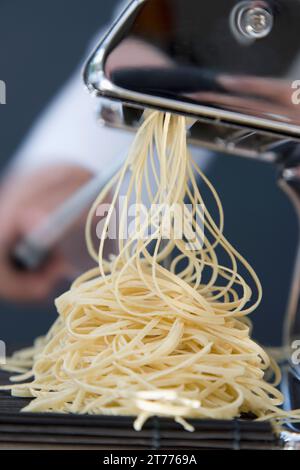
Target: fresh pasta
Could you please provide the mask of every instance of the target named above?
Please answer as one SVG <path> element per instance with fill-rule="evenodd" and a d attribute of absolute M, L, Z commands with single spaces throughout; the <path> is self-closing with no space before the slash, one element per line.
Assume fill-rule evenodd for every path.
<path fill-rule="evenodd" d="M 145 420 L 154 415 L 172 417 L 191 431 L 187 418 L 233 419 L 251 411 L 258 419 L 282 418 L 287 415 L 281 408 L 283 396 L 277 387 L 281 380 L 279 368 L 262 348 L 251 339 L 251 327 L 248 317 L 258 306 L 262 297 L 262 288 L 256 273 L 224 236 L 224 216 L 221 202 L 213 186 L 194 161 L 187 147 L 186 118 L 154 111 L 146 114 L 122 169 L 103 190 L 95 202 L 88 217 L 86 229 L 88 251 L 97 263 L 97 267 L 78 278 L 69 291 L 56 300 L 59 317 L 46 337 L 38 340 L 33 348 L 15 354 L 5 368 L 21 374 L 12 378 L 13 384 L 7 387 L 13 395 L 33 398 L 24 411 L 136 416 L 135 428 L 140 430 Z M 136 210 L 135 229 L 124 238 L 127 213 L 124 207 L 121 212 L 119 223 L 118 253 L 106 259 L 104 255 L 108 230 L 128 173 L 126 197 L 140 207 L 148 199 L 147 210 Z M 97 208 L 114 188 L 115 193 L 103 227 L 99 246 L 96 250 L 92 241 L 93 222 Z M 176 212 L 183 214 L 184 236 L 176 236 Z M 166 207 L 176 207 L 176 211 L 168 216 L 169 234 L 165 236 Z M 216 221 L 208 209 L 209 200 L 214 201 L 218 216 Z M 300 412 L 290 412 L 289 417 L 298 417 Z"/>

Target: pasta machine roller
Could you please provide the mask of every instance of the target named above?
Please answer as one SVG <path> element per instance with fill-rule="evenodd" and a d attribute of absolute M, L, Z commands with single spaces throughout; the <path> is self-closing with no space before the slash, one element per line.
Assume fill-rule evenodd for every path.
<path fill-rule="evenodd" d="M 189 142 L 218 151 L 257 159 L 274 163 L 279 168 L 279 184 L 291 199 L 300 219 L 300 0 L 212 0 L 204 3 L 198 0 L 132 0 L 93 52 L 84 70 L 84 80 L 91 93 L 100 98 L 100 120 L 106 125 L 128 129 L 136 129 L 145 109 L 155 109 L 182 114 L 192 118 L 194 123 L 189 133 Z M 299 248 L 285 321 L 284 344 L 288 349 L 300 336 L 300 252 Z M 287 387 L 292 407 L 300 407 L 300 366 L 290 361 L 283 384 Z M 287 443 L 291 445 L 288 431 L 284 436 Z M 295 434 L 292 439 L 296 447 L 299 437 Z"/>

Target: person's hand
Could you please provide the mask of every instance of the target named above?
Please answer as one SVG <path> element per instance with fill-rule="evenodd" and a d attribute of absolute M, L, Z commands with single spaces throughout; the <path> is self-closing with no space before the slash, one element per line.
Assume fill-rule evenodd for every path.
<path fill-rule="evenodd" d="M 70 265 L 58 251 L 50 256 L 49 260 L 43 268 L 37 272 L 23 272 L 15 268 L 12 263 L 10 257 L 11 252 L 16 243 L 28 233 L 46 216 L 61 204 L 70 195 L 91 178 L 91 174 L 85 169 L 75 166 L 66 166 L 58 165 L 37 170 L 29 175 L 13 175 L 7 178 L 0 187 L 0 298 L 15 301 L 40 301 L 48 296 L 59 280 L 68 277 L 72 268 Z"/>

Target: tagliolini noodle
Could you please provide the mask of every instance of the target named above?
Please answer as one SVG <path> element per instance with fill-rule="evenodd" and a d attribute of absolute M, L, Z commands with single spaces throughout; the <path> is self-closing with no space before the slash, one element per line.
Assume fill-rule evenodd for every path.
<path fill-rule="evenodd" d="M 147 114 L 136 137 L 123 168 L 101 193 L 91 209 L 87 223 L 87 246 L 98 267 L 78 278 L 69 291 L 56 300 L 59 317 L 45 339 L 39 340 L 33 348 L 16 353 L 5 368 L 22 374 L 12 378 L 11 394 L 34 398 L 23 411 L 118 415 L 132 415 L 137 417 L 135 427 L 140 430 L 145 420 L 154 415 L 172 417 L 192 431 L 185 418 L 231 419 L 250 411 L 260 419 L 283 418 L 288 415 L 278 407 L 283 403 L 283 395 L 276 387 L 281 382 L 280 370 L 263 349 L 250 338 L 250 324 L 246 317 L 256 309 L 262 299 L 262 289 L 257 275 L 248 263 L 223 236 L 224 220 L 222 204 L 214 188 L 192 159 L 187 147 L 185 118 L 157 112 Z M 119 254 L 104 260 L 104 249 L 107 233 L 127 172 L 131 175 L 127 184 L 127 199 L 141 205 L 147 195 L 148 211 L 137 211 L 135 229 L 126 240 L 124 236 L 126 221 L 126 207 L 122 210 L 119 227 Z M 116 190 L 104 227 L 98 252 L 94 248 L 91 235 L 93 219 L 98 206 L 116 185 Z M 169 217 L 170 234 L 164 237 L 165 207 L 175 207 L 184 214 L 186 205 L 190 208 L 190 217 L 183 237 L 177 237 L 175 215 Z M 199 188 L 199 180 L 215 202 L 218 212 L 218 223 L 211 215 Z M 272 369 L 273 383 L 265 381 L 265 373 Z M 288 414 L 289 418 L 298 418 L 300 413 L 296 411 Z M 197 234 L 192 241 L 186 234 Z"/>

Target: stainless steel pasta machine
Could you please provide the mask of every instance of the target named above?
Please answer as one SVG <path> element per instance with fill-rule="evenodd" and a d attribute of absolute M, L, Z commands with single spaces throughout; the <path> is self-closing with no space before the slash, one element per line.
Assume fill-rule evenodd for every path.
<path fill-rule="evenodd" d="M 200 0 L 132 0 L 93 52 L 84 71 L 84 77 L 87 87 L 95 96 L 101 97 L 99 118 L 105 125 L 128 129 L 136 128 L 145 109 L 151 108 L 187 115 L 195 120 L 189 136 L 191 143 L 221 152 L 267 161 L 276 165 L 279 171 L 279 185 L 292 201 L 299 218 L 300 216 L 300 0 L 211 0 L 204 5 Z M 300 339 L 300 251 L 299 247 L 285 320 L 284 343 L 292 359 L 292 345 Z M 291 407 L 300 407 L 300 365 L 291 359 L 285 370 L 284 385 Z M 299 447 L 300 436 L 287 430 L 283 436 L 287 447 Z"/>

